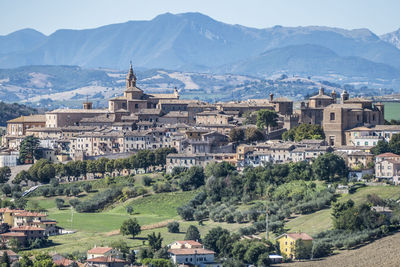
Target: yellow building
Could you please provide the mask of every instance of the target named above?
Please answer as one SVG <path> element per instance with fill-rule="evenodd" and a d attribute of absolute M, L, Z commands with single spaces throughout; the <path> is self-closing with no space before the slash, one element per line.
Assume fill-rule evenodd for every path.
<path fill-rule="evenodd" d="M 311 251 L 312 243 L 312 237 L 305 233 L 286 233 L 281 235 L 276 239 L 279 244 L 281 255 L 285 255 L 289 258 L 295 259 L 295 244 L 297 240 L 302 239 L 302 242 L 303 240 L 305 246 L 309 246 L 309 247 Z"/>

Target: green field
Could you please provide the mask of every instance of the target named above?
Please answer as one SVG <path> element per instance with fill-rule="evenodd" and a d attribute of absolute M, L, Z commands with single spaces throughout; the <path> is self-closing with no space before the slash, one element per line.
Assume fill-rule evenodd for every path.
<path fill-rule="evenodd" d="M 59 225 L 67 229 L 75 229 L 77 232 L 73 234 L 51 237 L 51 239 L 55 244 L 55 246 L 34 251 L 45 251 L 61 253 L 68 253 L 76 251 L 84 252 L 95 245 L 99 246 L 103 245 L 108 246 L 113 242 L 121 239 L 126 241 L 130 247 L 137 248 L 143 245 L 147 235 L 152 232 L 161 233 L 164 239 L 164 245 L 184 238 L 185 232 L 189 225 L 197 225 L 203 237 L 213 227 L 220 226 L 234 232 L 249 224 L 238 224 L 218 223 L 210 221 L 206 221 L 203 226 L 199 226 L 196 222 L 185 222 L 181 220 L 176 211 L 177 207 L 189 201 L 196 194 L 196 190 L 187 192 L 161 193 L 129 200 L 121 203 L 116 203 L 111 207 L 102 212 L 96 213 L 71 213 L 71 208 L 66 208 L 62 210 L 57 209 L 55 203 L 55 197 L 50 198 L 38 197 L 32 198 L 29 200 L 39 202 L 41 207 L 47 209 L 49 217 L 58 221 Z M 332 226 L 330 209 L 325 209 L 314 213 L 305 215 L 300 215 L 288 221 L 285 225 L 286 231 L 301 231 L 306 232 L 312 235 L 331 228 Z M 172 220 L 178 220 L 180 223 L 180 233 L 173 234 L 168 232 L 166 227 L 143 231 L 137 238 L 133 239 L 127 236 L 122 236 L 117 231 L 123 221 L 130 217 L 136 217 L 142 226 Z M 363 187 L 353 194 L 348 194 L 342 195 L 338 200 L 345 201 L 352 198 L 358 205 L 366 200 L 368 194 L 376 194 L 383 198 L 387 198 L 400 199 L 400 187 L 390 186 Z M 131 216 L 126 213 L 126 206 L 132 205 L 135 213 Z M 83 199 L 91 196 L 92 193 L 87 196 L 82 196 Z M 266 233 L 260 233 L 261 237 Z"/>
<path fill-rule="evenodd" d="M 306 232 L 312 235 L 322 231 L 330 229 L 332 227 L 331 214 L 331 209 L 325 209 L 314 213 L 305 215 L 301 215 L 291 220 L 285 224 L 285 228 L 289 231 L 301 231 Z M 368 187 L 360 188 L 353 194 L 346 194 L 340 197 L 338 201 L 346 201 L 351 198 L 356 204 L 360 204 L 366 201 L 368 194 L 375 194 L 379 196 L 383 199 L 400 199 L 400 187 L 396 186 L 370 186 Z"/>
<path fill-rule="evenodd" d="M 400 103 L 396 102 L 386 102 L 384 103 L 385 113 L 385 119 L 389 121 L 390 119 L 400 120 Z"/>
<path fill-rule="evenodd" d="M 188 192 L 161 193 L 116 204 L 112 207 L 100 213 L 78 213 L 74 212 L 72 217 L 70 208 L 58 210 L 55 205 L 55 197 L 50 198 L 36 197 L 29 201 L 38 201 L 42 207 L 48 210 L 49 218 L 57 220 L 59 225 L 67 229 L 73 229 L 78 232 L 72 234 L 50 237 L 56 246 L 33 251 L 45 251 L 61 253 L 68 253 L 76 251 L 84 252 L 95 245 L 99 246 L 102 245 L 106 246 L 115 241 L 123 239 L 127 242 L 129 246 L 136 248 L 143 245 L 146 236 L 152 232 L 161 233 L 164 239 L 164 244 L 168 244 L 176 240 L 183 239 L 187 228 L 192 224 L 197 226 L 203 236 L 212 228 L 218 226 L 234 231 L 248 224 L 236 224 L 205 222 L 203 226 L 199 226 L 197 222 L 182 222 L 176 211 L 177 207 L 189 201 L 196 193 L 196 191 Z M 133 239 L 127 236 L 120 235 L 117 231 L 124 220 L 130 217 L 136 217 L 142 226 L 166 221 L 171 219 L 180 221 L 180 233 L 173 234 L 168 232 L 166 227 L 143 231 L 137 238 Z M 134 206 L 134 214 L 131 216 L 127 214 L 125 209 L 128 204 Z M 71 224 L 71 216 L 73 219 Z"/>

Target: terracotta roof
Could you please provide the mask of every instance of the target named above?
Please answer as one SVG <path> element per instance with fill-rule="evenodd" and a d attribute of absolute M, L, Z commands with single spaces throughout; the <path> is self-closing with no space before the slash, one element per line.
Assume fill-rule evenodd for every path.
<path fill-rule="evenodd" d="M 184 244 L 188 244 L 194 246 L 202 246 L 202 244 L 196 241 L 192 240 L 185 240 L 183 241 L 174 241 L 177 243 L 184 245 Z"/>
<path fill-rule="evenodd" d="M 66 258 L 62 258 L 64 259 L 56 260 L 52 261 L 58 266 L 68 266 L 74 263 L 75 262 L 71 260 Z"/>
<path fill-rule="evenodd" d="M 328 99 L 332 100 L 334 99 L 330 96 L 326 95 L 316 95 L 309 98 L 310 99 Z"/>
<path fill-rule="evenodd" d="M 101 263 L 104 262 L 111 263 L 116 262 L 125 263 L 127 262 L 121 259 L 114 258 L 110 256 L 106 257 L 98 257 L 86 260 L 88 261 L 86 262 L 97 262 Z"/>
<path fill-rule="evenodd" d="M 20 226 L 18 227 L 14 227 L 9 230 L 14 231 L 43 231 L 46 229 L 40 228 L 42 227 L 26 226 Z"/>
<path fill-rule="evenodd" d="M 24 210 L 11 209 L 7 208 L 0 208 L 0 213 L 9 212 L 24 212 Z"/>
<path fill-rule="evenodd" d="M 36 212 L 22 211 L 17 211 L 19 212 L 15 212 L 16 217 L 17 216 L 26 217 L 46 217 L 47 215 L 43 213 Z"/>
<path fill-rule="evenodd" d="M 94 113 L 92 114 L 99 113 L 108 113 L 110 112 L 106 109 L 58 109 L 48 112 L 46 112 L 46 114 L 50 114 L 65 113 Z"/>
<path fill-rule="evenodd" d="M 89 250 L 88 249 L 88 254 L 103 254 L 113 249 L 110 247 L 96 247 L 94 248 L 93 248 Z"/>
<path fill-rule="evenodd" d="M 398 155 L 393 153 L 387 152 L 389 153 L 384 153 L 376 156 L 377 158 L 380 157 L 378 158 L 383 157 L 400 157 L 400 155 Z"/>
<path fill-rule="evenodd" d="M 21 232 L 8 232 L 6 233 L 0 234 L 0 236 L 9 237 L 25 237 L 25 234 Z"/>
<path fill-rule="evenodd" d="M 303 240 L 313 240 L 313 238 L 307 234 L 305 233 L 287 233 L 287 235 L 296 240 L 301 238 Z"/>
<path fill-rule="evenodd" d="M 46 118 L 45 115 L 32 115 L 28 116 L 21 116 L 17 118 L 7 121 L 7 123 L 15 123 L 32 122 L 40 122 L 44 123 L 46 122 Z"/>
<path fill-rule="evenodd" d="M 175 255 L 196 255 L 194 254 L 200 255 L 204 255 L 215 254 L 215 252 L 214 251 L 201 248 L 189 249 L 191 248 L 186 248 L 182 249 L 169 249 L 168 252 Z"/>

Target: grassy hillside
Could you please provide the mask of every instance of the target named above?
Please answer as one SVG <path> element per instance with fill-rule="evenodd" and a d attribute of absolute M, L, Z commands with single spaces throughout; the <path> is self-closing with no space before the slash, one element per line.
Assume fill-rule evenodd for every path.
<path fill-rule="evenodd" d="M 396 233 L 396 234 L 385 237 L 379 240 L 377 240 L 369 244 L 358 249 L 350 250 L 346 250 L 336 255 L 319 260 L 314 261 L 298 262 L 289 263 L 278 265 L 281 266 L 288 266 L 293 267 L 297 266 L 312 267 L 324 266 L 325 267 L 348 266 L 399 266 L 399 260 L 397 256 L 395 256 L 398 252 L 400 248 L 400 233 Z"/>
<path fill-rule="evenodd" d="M 291 220 L 285 224 L 285 228 L 289 231 L 301 231 L 306 232 L 312 235 L 322 231 L 330 229 L 332 226 L 331 213 L 331 209 L 325 209 L 314 213 L 305 215 L 301 215 Z M 358 189 L 354 194 L 348 194 L 342 195 L 339 199 L 339 201 L 346 201 L 351 198 L 356 204 L 361 204 L 367 200 L 367 195 L 371 194 L 375 194 L 384 199 L 400 199 L 400 187 L 394 186 L 375 186 L 373 187 L 367 187 Z"/>
<path fill-rule="evenodd" d="M 180 233 L 168 233 L 166 226 L 150 230 L 145 230 L 135 239 L 119 234 L 118 230 L 123 221 L 131 217 L 136 217 L 142 226 L 173 220 L 180 220 L 175 208 L 187 202 L 196 194 L 196 190 L 187 192 L 160 193 L 115 204 L 114 207 L 99 213 L 72 213 L 69 208 L 58 210 L 55 204 L 55 197 L 50 198 L 36 197 L 29 200 L 39 202 L 41 207 L 47 209 L 49 218 L 57 220 L 59 225 L 68 229 L 73 229 L 78 232 L 72 234 L 50 237 L 56 246 L 33 251 L 55 251 L 59 253 L 68 253 L 76 251 L 84 252 L 95 245 L 110 245 L 113 241 L 122 240 L 126 241 L 130 246 L 135 247 L 142 246 L 146 236 L 152 232 L 161 233 L 164 239 L 164 244 L 168 244 L 176 240 L 183 239 L 187 228 L 192 224 L 199 227 L 201 234 L 204 235 L 213 227 L 218 226 L 234 231 L 247 224 L 236 224 L 205 222 L 203 226 L 197 225 L 197 222 L 180 222 Z M 134 209 L 134 215 L 128 215 L 126 211 L 126 205 L 132 205 Z"/>

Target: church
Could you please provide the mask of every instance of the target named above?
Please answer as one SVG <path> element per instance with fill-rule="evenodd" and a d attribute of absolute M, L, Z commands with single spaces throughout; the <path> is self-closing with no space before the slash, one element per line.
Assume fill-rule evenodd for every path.
<path fill-rule="evenodd" d="M 136 113 L 140 110 L 145 109 L 155 109 L 160 100 L 175 100 L 179 99 L 179 93 L 175 87 L 173 94 L 148 94 L 144 93 L 142 89 L 138 88 L 136 84 L 137 78 L 134 72 L 131 63 L 129 71 L 126 77 L 126 89 L 123 96 L 117 97 L 109 100 L 109 111 L 113 113 L 125 112 L 132 113 Z"/>

